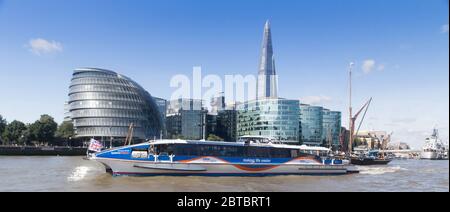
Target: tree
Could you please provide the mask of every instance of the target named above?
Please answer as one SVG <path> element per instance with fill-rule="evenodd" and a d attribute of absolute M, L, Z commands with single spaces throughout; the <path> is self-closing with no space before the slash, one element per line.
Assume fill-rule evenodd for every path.
<path fill-rule="evenodd" d="M 28 132 L 27 132 L 29 135 L 31 141 L 36 141 L 38 140 L 37 135 L 39 134 L 39 130 L 40 126 L 39 121 L 35 121 L 35 122 L 29 125 L 28 128 Z"/>
<path fill-rule="evenodd" d="M 24 131 L 23 132 L 21 138 L 19 139 L 19 143 L 26 145 L 29 145 L 33 143 L 31 142 L 35 140 L 35 136 L 32 133 L 31 128 L 31 124 L 28 124 L 27 127 L 28 128 Z"/>
<path fill-rule="evenodd" d="M 1 138 L 4 131 L 7 125 L 7 123 L 5 119 L 0 115 L 0 143 L 2 140 L 2 138 Z"/>
<path fill-rule="evenodd" d="M 74 136 L 75 132 L 74 130 L 74 126 L 72 122 L 70 121 L 65 121 L 59 126 L 57 132 L 56 131 L 56 136 L 60 138 L 68 139 Z"/>
<path fill-rule="evenodd" d="M 75 133 L 73 123 L 70 121 L 65 121 L 59 126 L 56 133 L 56 137 L 65 141 L 67 141 L 74 137 Z"/>
<path fill-rule="evenodd" d="M 55 137 L 55 133 L 57 129 L 57 124 L 51 116 L 47 115 L 41 115 L 40 119 L 38 120 L 34 123 L 30 125 L 30 132 L 33 137 L 38 141 L 42 143 L 53 143 Z"/>
<path fill-rule="evenodd" d="M 3 136 L 4 144 L 9 144 L 18 143 L 23 133 L 26 129 L 26 125 L 20 121 L 14 120 L 14 121 L 8 124 L 5 129 L 2 135 Z"/>
<path fill-rule="evenodd" d="M 213 134 L 209 134 L 207 140 L 210 141 L 224 141 L 224 139 L 220 137 Z"/>

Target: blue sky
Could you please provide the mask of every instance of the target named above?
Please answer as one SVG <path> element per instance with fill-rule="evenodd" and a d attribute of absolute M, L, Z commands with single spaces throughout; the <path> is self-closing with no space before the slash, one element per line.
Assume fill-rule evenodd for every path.
<path fill-rule="evenodd" d="M 275 55 L 279 77 L 279 95 L 288 98 L 301 99 L 305 102 L 323 105 L 331 109 L 343 111 L 343 116 L 347 117 L 347 67 L 350 61 L 356 62 L 354 89 L 354 108 L 361 104 L 370 97 L 374 97 L 374 101 L 362 128 L 394 131 L 394 140 L 406 142 L 418 147 L 436 124 L 444 140 L 448 140 L 449 118 L 449 73 L 448 0 L 350 0 L 334 1 L 330 0 L 298 1 L 263 0 L 255 1 L 219 0 L 215 1 L 201 0 L 137 0 L 133 1 L 125 0 L 39 0 L 0 0 L 0 113 L 10 121 L 16 119 L 31 123 L 44 113 L 52 115 L 60 122 L 63 117 L 63 105 L 67 98 L 68 87 L 73 69 L 80 67 L 99 67 L 113 70 L 133 78 L 153 95 L 168 98 L 174 90 L 168 86 L 171 77 L 177 74 L 191 75 L 193 66 L 202 66 L 204 74 L 256 74 L 264 24 L 267 19 L 271 19 Z M 343 124 L 348 125 L 344 117 Z"/>

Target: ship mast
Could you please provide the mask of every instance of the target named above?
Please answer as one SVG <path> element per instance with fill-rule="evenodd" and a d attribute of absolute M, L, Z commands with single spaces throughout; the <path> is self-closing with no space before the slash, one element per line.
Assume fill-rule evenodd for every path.
<path fill-rule="evenodd" d="M 365 110 L 362 120 L 358 127 L 358 129 L 356 135 L 358 133 L 363 121 L 369 107 L 372 101 L 372 98 L 369 99 L 353 117 L 352 110 L 352 70 L 354 65 L 353 61 L 351 64 L 350 62 L 349 73 L 349 136 L 348 149 L 348 153 L 351 154 L 353 146 L 353 143 L 355 135 L 354 131 L 355 129 L 355 124 L 356 120 L 363 110 Z"/>
<path fill-rule="evenodd" d="M 352 151 L 353 132 L 353 128 L 352 104 L 352 71 L 354 64 L 355 63 L 351 62 L 349 68 L 349 139 L 348 146 L 347 150 L 350 155 Z"/>

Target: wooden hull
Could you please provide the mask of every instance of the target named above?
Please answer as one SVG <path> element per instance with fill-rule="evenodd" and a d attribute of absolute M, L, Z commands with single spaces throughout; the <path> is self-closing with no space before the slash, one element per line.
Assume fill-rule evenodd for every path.
<path fill-rule="evenodd" d="M 388 159 L 376 159 L 366 158 L 362 159 L 358 158 L 352 158 L 351 160 L 351 164 L 356 165 L 386 165 L 392 161 Z"/>

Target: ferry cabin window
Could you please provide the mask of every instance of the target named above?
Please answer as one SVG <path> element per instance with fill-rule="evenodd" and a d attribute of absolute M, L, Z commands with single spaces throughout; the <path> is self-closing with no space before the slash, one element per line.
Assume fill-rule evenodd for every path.
<path fill-rule="evenodd" d="M 182 156 L 198 156 L 197 149 L 194 145 L 184 144 L 179 144 L 174 147 L 175 155 Z"/>
<path fill-rule="evenodd" d="M 272 158 L 291 158 L 291 154 L 290 149 L 278 148 L 271 148 L 271 150 L 270 154 Z"/>
<path fill-rule="evenodd" d="M 271 148 L 267 147 L 246 147 L 246 157 L 264 158 L 271 158 Z"/>
<path fill-rule="evenodd" d="M 238 156 L 243 154 L 241 153 L 243 152 L 239 151 L 239 147 L 235 146 L 231 146 L 213 145 L 199 145 L 199 156 L 211 156 L 232 157 L 240 157 Z"/>
<path fill-rule="evenodd" d="M 172 144 L 163 144 L 161 145 L 155 145 L 155 149 L 154 149 L 156 153 L 156 154 L 161 155 L 170 155 L 174 154 L 174 145 Z"/>
<path fill-rule="evenodd" d="M 179 144 L 181 145 L 176 145 L 174 149 L 175 153 L 175 155 L 184 156 L 207 156 L 228 157 L 242 157 L 243 153 L 240 148 L 241 147 L 233 146 L 211 145 L 197 145 L 183 144 Z"/>
<path fill-rule="evenodd" d="M 297 150 L 290 150 L 291 152 L 291 157 L 294 158 L 298 157 L 298 155 L 299 151 Z"/>
<path fill-rule="evenodd" d="M 200 145 L 182 144 L 179 144 L 172 146 L 175 155 L 180 156 L 202 156 L 225 157 L 240 157 L 263 158 L 292 158 L 297 157 L 301 154 L 298 150 L 277 148 L 263 147 L 236 146 L 216 145 Z"/>

